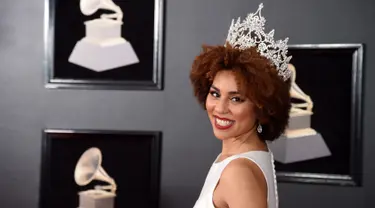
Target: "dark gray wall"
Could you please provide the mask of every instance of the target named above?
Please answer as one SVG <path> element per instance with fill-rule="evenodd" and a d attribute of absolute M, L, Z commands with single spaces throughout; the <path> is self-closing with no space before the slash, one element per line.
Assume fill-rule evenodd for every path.
<path fill-rule="evenodd" d="M 205 114 L 198 106 L 192 96 L 188 78 L 190 66 L 195 55 L 199 52 L 201 43 L 222 44 L 224 40 L 231 18 L 255 11 L 259 2 L 243 0 L 222 1 L 218 0 L 169 0 L 166 5 L 166 37 L 165 90 L 158 92 L 51 90 L 44 89 L 43 82 L 43 48 L 44 1 L 2 0 L 0 8 L 0 183 L 0 208 L 37 208 L 38 199 L 41 147 L 41 129 L 46 128 L 122 129 L 131 130 L 160 130 L 164 132 L 161 187 L 162 208 L 187 208 L 192 207 L 198 195 L 210 164 L 220 149 L 220 145 L 212 135 L 210 126 Z M 276 28 L 276 38 L 289 36 L 292 44 L 313 43 L 338 43 L 361 42 L 366 44 L 365 76 L 364 145 L 364 188 L 346 188 L 319 186 L 283 184 L 279 185 L 281 208 L 350 207 L 374 207 L 375 189 L 375 164 L 372 160 L 375 156 L 374 124 L 375 120 L 375 96 L 372 91 L 375 87 L 375 73 L 373 69 L 375 65 L 375 31 L 374 27 L 375 13 L 375 5 L 373 1 L 335 0 L 290 0 L 278 1 L 264 0 L 265 7 L 263 14 L 267 17 L 269 28 Z"/>

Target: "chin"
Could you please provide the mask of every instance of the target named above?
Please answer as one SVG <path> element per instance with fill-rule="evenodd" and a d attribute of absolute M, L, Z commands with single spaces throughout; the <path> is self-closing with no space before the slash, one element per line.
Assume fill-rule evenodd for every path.
<path fill-rule="evenodd" d="M 216 132 L 214 129 L 214 136 L 218 139 L 220 140 L 224 140 L 229 139 L 234 137 L 227 134 L 219 132 Z"/>
<path fill-rule="evenodd" d="M 233 129 L 235 129 L 234 126 L 229 129 L 224 129 L 226 130 L 220 129 L 218 129 L 215 125 L 214 123 L 213 128 L 213 132 L 216 138 L 220 140 L 224 140 L 228 139 L 233 138 L 236 136 L 235 132 L 237 132 Z"/>

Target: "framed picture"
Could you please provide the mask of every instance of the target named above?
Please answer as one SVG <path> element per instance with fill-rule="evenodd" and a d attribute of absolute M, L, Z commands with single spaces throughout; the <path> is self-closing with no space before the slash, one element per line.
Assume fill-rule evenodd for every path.
<path fill-rule="evenodd" d="M 114 193 L 116 196 L 111 200 L 116 207 L 159 208 L 159 185 L 161 146 L 161 132 L 133 131 L 88 130 L 70 130 L 48 129 L 43 131 L 43 139 L 40 199 L 39 208 L 48 208 L 52 207 L 56 208 L 77 207 L 82 203 L 79 194 L 83 191 L 93 190 L 98 185 L 106 186 L 111 184 L 107 179 L 112 178 L 117 188 Z M 90 157 L 83 157 L 84 153 L 92 148 L 96 149 L 96 153 L 86 154 Z M 106 193 L 111 192 L 108 189 Z"/>
<path fill-rule="evenodd" d="M 362 110 L 363 60 L 364 48 L 363 44 L 320 44 L 316 45 L 290 45 L 288 51 L 292 58 L 290 66 L 293 70 L 291 93 L 292 97 L 292 106 L 291 117 L 288 128 L 281 139 L 274 142 L 272 147 L 275 154 L 275 166 L 279 182 L 293 182 L 325 184 L 348 186 L 360 186 L 362 179 Z M 303 104 L 310 110 L 300 108 Z M 301 98 L 302 102 L 298 102 L 294 98 Z"/>
<path fill-rule="evenodd" d="M 46 0 L 45 49 L 46 88 L 102 89 L 115 90 L 163 90 L 163 55 L 164 21 L 164 0 L 156 0 L 147 2 L 123 0 L 77 0 L 73 1 L 53 0 Z"/>

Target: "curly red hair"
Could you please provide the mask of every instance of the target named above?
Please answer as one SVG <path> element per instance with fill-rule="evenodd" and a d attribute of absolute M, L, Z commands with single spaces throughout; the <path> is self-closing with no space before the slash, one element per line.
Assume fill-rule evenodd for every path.
<path fill-rule="evenodd" d="M 256 106 L 255 112 L 259 122 L 262 126 L 262 131 L 258 136 L 264 141 L 272 141 L 278 138 L 284 132 L 289 120 L 289 111 L 291 106 L 289 88 L 290 90 L 290 80 L 284 81 L 279 77 L 276 69 L 267 58 L 260 55 L 254 47 L 243 50 L 233 48 L 228 44 L 225 46 L 203 46 L 203 50 L 201 54 L 196 57 L 193 63 L 190 75 L 190 80 L 192 84 L 194 93 L 199 103 L 205 108 L 205 102 L 216 73 L 222 70 L 229 70 L 234 72 L 237 81 L 238 87 Z"/>

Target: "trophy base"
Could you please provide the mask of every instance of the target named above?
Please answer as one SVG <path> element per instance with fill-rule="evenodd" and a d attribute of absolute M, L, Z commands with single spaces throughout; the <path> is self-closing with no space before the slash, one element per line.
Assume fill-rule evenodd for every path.
<path fill-rule="evenodd" d="M 69 58 L 69 62 L 92 70 L 98 72 L 100 72 L 120 67 L 129 65 L 134 64 L 139 62 L 138 58 L 133 49 L 130 43 L 122 38 L 118 38 L 98 41 L 99 40 L 86 37 L 81 40 L 77 42 Z"/>
<path fill-rule="evenodd" d="M 312 112 L 307 111 L 298 109 L 292 109 L 294 110 L 290 113 L 290 117 L 288 127 L 289 130 L 294 130 L 301 129 L 310 128 L 311 124 L 311 118 Z"/>
<path fill-rule="evenodd" d="M 331 153 L 324 140 L 321 134 L 315 132 L 316 131 L 311 129 L 303 131 L 311 134 L 295 136 L 299 133 L 289 136 L 287 134 L 282 136 L 269 144 L 270 149 L 273 153 L 276 161 L 286 164 L 314 159 L 330 156 Z"/>
<path fill-rule="evenodd" d="M 79 207 L 77 208 L 113 208 L 114 206 L 114 199 L 116 195 L 112 193 L 100 190 L 89 190 L 85 191 L 79 192 Z"/>

